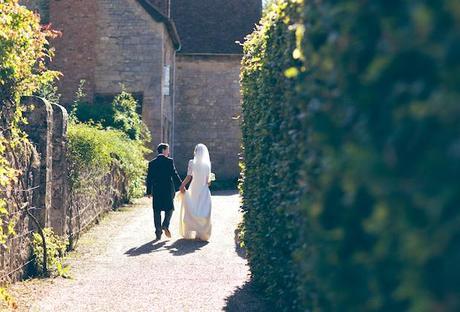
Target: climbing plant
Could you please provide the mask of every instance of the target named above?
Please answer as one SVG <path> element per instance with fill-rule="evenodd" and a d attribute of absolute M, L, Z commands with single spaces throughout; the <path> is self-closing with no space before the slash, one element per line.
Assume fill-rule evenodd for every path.
<path fill-rule="evenodd" d="M 0 5 L 0 192 L 0 217 L 4 226 L 0 226 L 0 243 L 4 244 L 8 236 L 13 233 L 14 226 L 9 218 L 9 208 L 5 199 L 5 194 L 14 184 L 19 173 L 12 163 L 10 157 L 7 157 L 12 151 L 28 140 L 18 126 L 25 121 L 22 115 L 24 109 L 20 104 L 20 97 L 30 95 L 42 85 L 58 77 L 58 72 L 51 71 L 46 68 L 46 63 L 53 55 L 53 50 L 49 48 L 48 39 L 58 35 L 47 26 L 40 26 L 39 17 L 19 4 L 17 0 L 1 0 Z"/>
<path fill-rule="evenodd" d="M 32 244 L 35 262 L 35 267 L 37 275 L 50 275 L 54 274 L 63 277 L 70 277 L 68 272 L 70 267 L 64 264 L 68 241 L 66 237 L 61 237 L 55 234 L 51 228 L 44 228 L 43 233 L 46 243 L 46 257 L 44 257 L 44 245 L 42 236 L 38 233 L 34 233 Z M 45 267 L 44 263 L 44 258 L 47 262 Z"/>

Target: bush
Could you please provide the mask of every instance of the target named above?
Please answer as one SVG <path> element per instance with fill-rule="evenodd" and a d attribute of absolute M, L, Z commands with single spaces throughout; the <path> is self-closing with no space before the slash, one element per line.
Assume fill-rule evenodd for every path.
<path fill-rule="evenodd" d="M 108 102 L 107 97 L 99 97 L 95 103 L 88 103 L 82 99 L 86 96 L 83 89 L 85 81 L 81 81 L 76 101 L 73 108 L 75 117 L 82 122 L 91 122 L 99 124 L 106 128 L 111 128 L 120 130 L 127 134 L 131 140 L 144 140 L 148 141 L 150 137 L 149 131 L 142 121 L 141 117 L 137 111 L 138 104 L 133 95 L 125 90 L 123 86 L 121 92 Z"/>
<path fill-rule="evenodd" d="M 128 182 L 127 200 L 134 198 L 143 196 L 144 192 L 144 180 L 147 168 L 147 162 L 145 159 L 145 155 L 150 152 L 144 145 L 142 141 L 131 140 L 126 134 L 118 130 L 110 129 L 104 129 L 100 126 L 82 123 L 70 123 L 68 132 L 69 142 L 69 154 L 70 172 L 72 188 L 78 188 L 81 183 L 92 183 L 85 174 L 84 182 L 80 177 L 82 172 L 91 172 L 91 178 L 98 182 L 102 177 L 110 172 L 113 165 L 119 167 L 126 175 Z"/>
<path fill-rule="evenodd" d="M 460 199 L 458 136 L 459 101 L 460 63 L 457 56 L 460 52 L 460 7 L 455 0 L 434 1 L 422 0 L 355 2 L 357 1 L 278 1 L 269 8 L 259 28 L 246 42 L 242 74 L 243 98 L 243 138 L 245 167 L 243 184 L 244 238 L 254 279 L 272 299 L 279 310 L 386 311 L 455 311 L 460 309 L 460 270 L 456 265 L 460 259 L 460 213 L 456 206 Z"/>
<path fill-rule="evenodd" d="M 33 234 L 32 248 L 33 248 L 34 257 L 37 274 L 42 275 L 50 273 L 63 277 L 68 277 L 68 273 L 69 267 L 64 265 L 65 256 L 67 249 L 67 241 L 66 237 L 60 237 L 54 233 L 51 228 L 44 228 L 43 233 L 45 238 L 47 255 L 47 270 L 50 272 L 45 272 L 44 261 L 44 256 L 43 240 L 39 233 L 35 232 Z"/>

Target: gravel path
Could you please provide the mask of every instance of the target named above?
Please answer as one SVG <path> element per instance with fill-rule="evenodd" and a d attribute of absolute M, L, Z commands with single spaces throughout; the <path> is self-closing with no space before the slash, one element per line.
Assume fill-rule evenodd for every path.
<path fill-rule="evenodd" d="M 154 242 L 153 218 L 150 201 L 144 198 L 135 205 L 110 214 L 82 238 L 75 252 L 70 255 L 71 274 L 73 279 L 61 278 L 29 281 L 13 285 L 10 290 L 19 303 L 19 311 L 266 311 L 250 285 L 246 260 L 237 255 L 234 240 L 234 231 L 240 219 L 238 208 L 240 199 L 236 193 L 225 192 L 213 196 L 213 234 L 209 243 L 183 240 L 178 235 L 178 222 L 179 210 L 174 213 L 171 225 L 172 239 L 163 238 L 160 242 Z"/>

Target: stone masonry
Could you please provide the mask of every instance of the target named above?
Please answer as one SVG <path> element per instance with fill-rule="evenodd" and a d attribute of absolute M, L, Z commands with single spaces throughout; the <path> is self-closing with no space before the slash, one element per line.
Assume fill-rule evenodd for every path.
<path fill-rule="evenodd" d="M 64 74 L 60 81 L 63 103 L 67 106 L 72 102 L 80 80 L 86 80 L 85 89 L 88 101 L 93 102 L 96 95 L 113 96 L 121 91 L 121 83 L 130 92 L 140 94 L 142 103 L 142 117 L 152 134 L 153 146 L 163 141 L 171 141 L 172 131 L 163 131 L 163 127 L 170 128 L 172 124 L 172 98 L 164 92 L 164 75 L 165 67 L 170 69 L 170 77 L 173 77 L 175 48 L 164 23 L 155 21 L 137 0 L 103 0 L 93 1 L 86 0 L 78 1 L 63 0 L 50 2 L 50 17 L 55 29 L 62 31 L 62 37 L 53 41 L 57 52 L 52 66 Z"/>
<path fill-rule="evenodd" d="M 180 174 L 185 174 L 188 159 L 193 158 L 193 149 L 196 144 L 203 143 L 209 147 L 215 172 L 218 180 L 235 180 L 239 175 L 238 159 L 240 151 L 240 134 L 238 116 L 240 112 L 239 72 L 242 52 L 236 41 L 244 41 L 244 37 L 251 32 L 260 17 L 262 4 L 260 0 L 80 0 L 21 0 L 29 7 L 40 12 L 42 17 L 53 24 L 53 28 L 62 32 L 62 36 L 52 41 L 57 54 L 51 64 L 53 68 L 64 73 L 59 82 L 62 104 L 69 108 L 81 79 L 86 80 L 85 89 L 88 101 L 96 105 L 99 98 L 109 99 L 121 91 L 121 83 L 142 102 L 142 118 L 152 134 L 152 141 L 149 147 L 153 149 L 160 142 L 169 142 Z"/>
<path fill-rule="evenodd" d="M 0 282 L 20 279 L 27 270 L 27 265 L 30 261 L 31 244 L 32 234 L 37 231 L 37 225 L 24 209 L 28 209 L 38 222 L 41 228 L 50 227 L 58 234 L 63 235 L 67 234 L 67 218 L 66 213 L 68 204 L 66 195 L 68 174 L 65 149 L 67 145 L 67 114 L 64 108 L 55 104 L 51 104 L 45 100 L 34 97 L 24 97 L 22 102 L 28 109 L 24 115 L 29 122 L 22 128 L 28 135 L 30 142 L 22 144 L 13 154 L 17 154 L 9 160 L 20 174 L 17 185 L 13 186 L 12 190 L 6 194 L 0 194 L 8 203 L 9 210 L 16 221 L 15 226 L 15 234 L 7 239 L 6 245 L 8 248 L 0 247 Z"/>
<path fill-rule="evenodd" d="M 24 115 L 29 122 L 22 126 L 30 141 L 17 147 L 15 152 L 7 152 L 8 159 L 20 173 L 17 184 L 5 192 L 0 192 L 0 196 L 6 200 L 11 213 L 11 217 L 15 219 L 15 234 L 7 239 L 6 246 L 0 246 L 0 282 L 20 279 L 27 270 L 27 265 L 30 261 L 31 243 L 32 233 L 37 232 L 37 225 L 28 215 L 24 209 L 28 208 L 42 228 L 49 227 L 53 229 L 54 233 L 69 239 L 70 246 L 74 246 L 75 242 L 82 233 L 96 222 L 102 214 L 115 208 L 126 202 L 129 182 L 124 172 L 119 165 L 114 164 L 109 172 L 96 183 L 85 176 L 91 177 L 92 172 L 83 168 L 78 173 L 83 181 L 91 181 L 84 185 L 80 183 L 72 189 L 69 179 L 70 175 L 67 148 L 67 126 L 68 122 L 67 111 L 61 106 L 36 97 L 24 97 L 22 102 L 27 109 Z"/>
<path fill-rule="evenodd" d="M 128 91 L 142 94 L 143 101 L 142 117 L 153 135 L 153 145 L 159 144 L 161 140 L 170 141 L 171 137 L 163 137 L 162 129 L 163 123 L 172 123 L 171 98 L 163 93 L 163 79 L 164 67 L 174 68 L 172 55 L 174 51 L 173 44 L 169 38 L 165 25 L 154 20 L 139 4 L 136 0 L 98 0 L 98 10 L 96 52 L 97 58 L 94 80 L 95 84 L 95 92 L 101 94 L 115 94 L 121 91 L 120 85 L 124 84 Z"/>
<path fill-rule="evenodd" d="M 186 174 L 188 159 L 193 158 L 194 146 L 198 143 L 205 143 L 209 149 L 214 173 L 217 180 L 229 180 L 237 177 L 239 170 L 238 163 L 241 137 L 238 117 L 241 109 L 240 104 L 239 79 L 240 55 L 221 55 L 203 56 L 179 55 L 177 61 L 177 80 L 175 114 L 175 158 L 177 168 L 182 174 Z"/>
<path fill-rule="evenodd" d="M 97 40 L 96 31 L 96 25 L 94 22 L 97 18 L 97 1 L 89 0 L 70 1 L 66 0 L 60 1 L 49 1 L 49 15 L 53 28 L 62 32 L 62 36 L 52 41 L 52 44 L 56 51 L 55 57 L 51 63 L 51 67 L 62 72 L 63 74 L 58 83 L 59 91 L 62 95 L 62 104 L 68 107 L 73 100 L 80 81 L 81 80 L 86 80 L 85 89 L 88 99 L 92 100 L 95 90 L 95 83 L 94 78 L 97 60 L 96 56 L 96 44 Z"/>

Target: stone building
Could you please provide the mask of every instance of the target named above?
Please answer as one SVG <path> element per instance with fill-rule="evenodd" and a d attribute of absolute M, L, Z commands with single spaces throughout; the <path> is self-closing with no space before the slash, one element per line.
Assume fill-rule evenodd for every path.
<path fill-rule="evenodd" d="M 239 73 L 242 50 L 238 42 L 251 32 L 261 16 L 262 0 L 58 0 L 22 0 L 24 4 L 40 12 L 43 22 L 52 22 L 53 28 L 62 31 L 62 36 L 52 42 L 57 51 L 52 66 L 63 73 L 59 86 L 63 104 L 68 106 L 72 101 L 80 80 L 86 80 L 87 100 L 95 105 L 112 97 L 121 90 L 121 84 L 139 100 L 143 119 L 152 133 L 152 147 L 162 141 L 169 142 L 179 171 L 185 173 L 187 160 L 193 156 L 193 147 L 198 143 L 205 143 L 209 147 L 213 164 L 213 170 L 219 180 L 235 179 L 239 175 L 238 158 L 240 147 L 240 132 L 237 117 L 240 111 Z"/>

